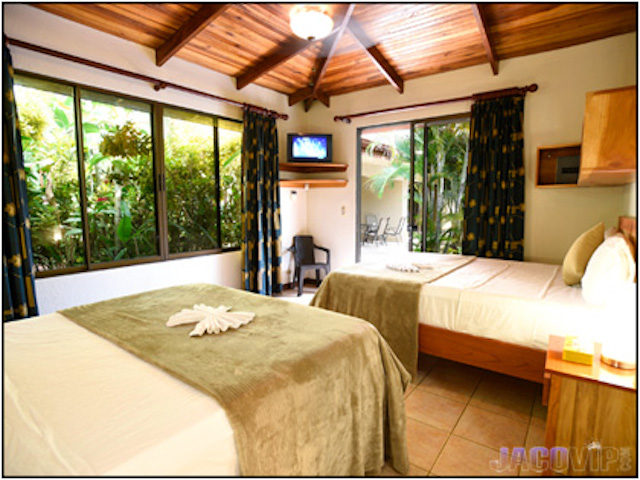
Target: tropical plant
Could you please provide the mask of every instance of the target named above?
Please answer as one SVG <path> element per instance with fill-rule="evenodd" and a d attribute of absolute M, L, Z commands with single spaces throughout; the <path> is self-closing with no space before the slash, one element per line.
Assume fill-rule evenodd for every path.
<path fill-rule="evenodd" d="M 242 239 L 241 206 L 241 187 L 242 182 L 241 173 L 241 133 L 235 135 L 225 135 L 220 146 L 220 199 L 222 234 L 223 247 L 240 247 Z"/>
<path fill-rule="evenodd" d="M 74 126 L 69 120 L 73 115 L 73 102 L 70 96 L 19 86 L 15 89 L 18 106 L 18 115 L 22 140 L 31 228 L 34 262 L 39 271 L 72 267 L 84 263 L 80 209 L 80 202 Z"/>
<path fill-rule="evenodd" d="M 426 236 L 425 241 L 427 251 L 446 253 L 461 253 L 464 191 L 466 175 L 468 138 L 468 122 L 428 126 L 427 131 L 428 135 L 426 173 L 426 184 L 423 178 L 425 153 L 424 144 L 424 129 L 416 129 L 414 136 L 414 210 L 411 214 L 416 229 L 413 234 L 413 249 L 417 251 L 421 250 L 422 236 Z M 411 171 L 410 138 L 408 134 L 396 138 L 392 145 L 386 145 L 391 153 L 391 163 L 369 179 L 366 185 L 381 198 L 386 188 L 392 187 L 395 180 L 400 178 L 410 182 Z M 380 142 L 373 141 L 367 147 L 369 155 L 380 146 Z M 424 207 L 425 213 L 426 225 L 422 225 Z M 426 196 L 426 206 L 423 200 Z"/>
<path fill-rule="evenodd" d="M 92 262 L 102 262 L 141 257 L 157 254 L 155 200 L 151 135 L 129 119 L 118 125 L 107 120 L 95 123 L 83 123 L 83 130 L 85 142 L 85 172 L 87 196 L 87 208 Z M 119 108 L 108 105 L 100 105 L 107 110 Z"/>
<path fill-rule="evenodd" d="M 200 128 L 192 123 L 173 120 L 165 124 L 165 160 L 167 180 L 167 208 L 170 251 L 175 252 L 197 251 L 219 247 L 218 238 L 215 159 L 213 153 L 213 129 Z M 223 247 L 235 247 L 240 245 L 241 236 L 240 207 L 240 166 L 241 136 L 225 135 L 219 129 L 219 154 L 221 238 Z"/>

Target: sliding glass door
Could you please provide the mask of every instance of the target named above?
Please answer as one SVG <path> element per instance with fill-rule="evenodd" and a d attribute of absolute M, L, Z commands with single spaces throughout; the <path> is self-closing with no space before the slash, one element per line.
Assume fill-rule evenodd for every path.
<path fill-rule="evenodd" d="M 464 197 L 468 154 L 469 122 L 466 116 L 414 122 L 411 129 L 412 155 L 412 167 L 410 188 L 413 193 L 409 198 L 410 223 L 409 234 L 410 238 L 409 247 L 410 251 L 419 251 L 443 253 L 461 253 Z"/>
<path fill-rule="evenodd" d="M 357 261 L 369 261 L 403 251 L 417 251 L 447 253 L 461 253 L 463 208 L 468 150 L 469 124 L 468 115 L 452 116 L 358 129 L 359 156 L 358 169 L 358 237 L 356 251 Z"/>

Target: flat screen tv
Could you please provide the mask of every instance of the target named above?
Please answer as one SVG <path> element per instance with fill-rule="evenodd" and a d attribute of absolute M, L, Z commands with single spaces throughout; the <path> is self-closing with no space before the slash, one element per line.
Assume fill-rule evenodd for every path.
<path fill-rule="evenodd" d="M 288 134 L 287 151 L 287 158 L 289 162 L 332 162 L 332 136 L 325 134 L 293 134 Z"/>

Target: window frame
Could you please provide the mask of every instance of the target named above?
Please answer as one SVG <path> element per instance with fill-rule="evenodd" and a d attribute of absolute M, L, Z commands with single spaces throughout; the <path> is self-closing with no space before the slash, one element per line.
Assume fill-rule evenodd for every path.
<path fill-rule="evenodd" d="M 243 125 L 241 120 L 177 105 L 148 99 L 67 80 L 21 70 L 15 70 L 16 77 L 29 77 L 63 85 L 73 89 L 74 120 L 75 124 L 76 155 L 83 234 L 82 235 L 85 260 L 85 265 L 36 272 L 36 278 L 46 278 L 55 276 L 168 261 L 193 257 L 239 251 L 241 247 L 222 247 L 222 224 L 220 206 L 220 179 L 219 136 L 218 132 L 219 120 L 222 120 Z M 85 178 L 84 139 L 82 128 L 82 112 L 81 108 L 82 90 L 99 93 L 128 100 L 145 103 L 151 107 L 150 113 L 152 144 L 152 158 L 154 182 L 156 221 L 156 239 L 159 255 L 97 263 L 91 262 L 86 187 Z M 213 125 L 213 158 L 216 175 L 216 192 L 217 212 L 216 227 L 220 247 L 190 252 L 169 253 L 167 197 L 165 178 L 164 126 L 164 109 L 178 110 L 211 118 Z"/>

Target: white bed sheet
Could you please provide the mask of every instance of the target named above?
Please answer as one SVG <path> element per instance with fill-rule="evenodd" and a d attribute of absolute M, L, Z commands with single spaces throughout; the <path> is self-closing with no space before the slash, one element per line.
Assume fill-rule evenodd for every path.
<path fill-rule="evenodd" d="M 596 340 L 605 326 L 607 313 L 603 308 L 591 306 L 584 301 L 580 287 L 569 287 L 563 283 L 560 266 L 536 263 L 477 258 L 476 260 L 423 287 L 420 308 L 420 323 L 542 350 L 547 348 L 549 335 L 578 335 Z"/>
<path fill-rule="evenodd" d="M 232 429 L 224 411 L 216 400 L 68 320 L 58 313 L 4 324 L 4 473 L 8 475 L 88 475 L 149 475 L 154 476 L 239 475 L 239 467 Z"/>

